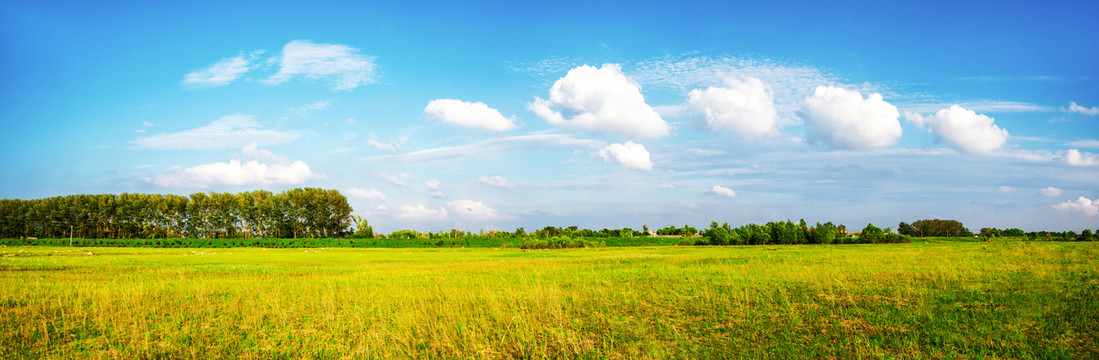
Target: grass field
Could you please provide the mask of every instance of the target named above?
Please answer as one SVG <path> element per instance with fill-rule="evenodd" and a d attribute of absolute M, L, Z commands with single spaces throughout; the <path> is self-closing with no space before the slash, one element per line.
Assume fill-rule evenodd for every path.
<path fill-rule="evenodd" d="M 828 246 L 624 247 L 528 251 L 494 248 L 361 249 L 357 248 L 295 249 L 232 248 L 210 249 L 0 247 L 0 358 L 346 358 L 1039 358 L 1099 358 L 1099 244 L 1087 243 L 930 241 L 908 244 Z"/>

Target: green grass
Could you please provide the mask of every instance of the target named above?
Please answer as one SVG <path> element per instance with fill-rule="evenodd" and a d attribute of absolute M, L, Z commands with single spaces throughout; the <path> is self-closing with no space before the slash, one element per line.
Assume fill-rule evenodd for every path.
<path fill-rule="evenodd" d="M 524 251 L 512 248 L 413 248 L 209 249 L 0 247 L 0 358 L 278 358 L 610 358 L 1015 358 L 1024 359 L 1095 358 L 1099 355 L 1099 245 L 1092 243 L 1007 242 L 948 242 L 931 240 L 912 244 L 694 247 L 687 246 L 631 247 Z"/>

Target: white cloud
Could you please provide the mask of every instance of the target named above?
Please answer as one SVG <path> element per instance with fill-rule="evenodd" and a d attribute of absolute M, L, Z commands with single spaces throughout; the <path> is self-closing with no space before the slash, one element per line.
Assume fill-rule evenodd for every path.
<path fill-rule="evenodd" d="M 1079 212 L 1088 216 L 1094 216 L 1099 215 L 1099 199 L 1093 200 L 1084 197 L 1080 197 L 1074 201 L 1068 201 L 1054 205 L 1053 206 L 1054 209 L 1073 212 Z"/>
<path fill-rule="evenodd" d="M 552 124 L 578 130 L 600 133 L 605 132 L 618 134 L 631 139 L 661 137 L 670 133 L 670 127 L 645 101 L 638 84 L 624 75 L 619 64 L 605 64 L 600 68 L 584 65 L 571 70 L 551 86 L 549 100 L 536 97 L 534 102 L 528 104 L 528 109 Z"/>
<path fill-rule="evenodd" d="M 599 151 L 596 156 L 608 163 L 616 163 L 623 167 L 630 169 L 643 170 L 652 170 L 653 164 L 650 159 L 650 153 L 645 149 L 643 145 L 628 141 L 624 144 L 610 144 Z"/>
<path fill-rule="evenodd" d="M 309 166 L 301 161 L 266 164 L 256 160 L 244 161 L 234 159 L 227 162 L 217 162 L 193 167 L 181 170 L 177 166 L 175 174 L 168 175 L 159 175 L 155 177 L 142 179 L 146 182 L 164 187 L 183 188 L 207 188 L 214 185 L 229 185 L 233 186 L 252 185 L 297 185 L 302 184 L 311 179 L 324 176 L 312 172 Z M 257 149 L 253 145 L 243 149 L 242 153 L 246 156 L 265 153 L 270 158 L 276 161 L 282 160 L 261 149 Z"/>
<path fill-rule="evenodd" d="M 460 216 L 481 220 L 507 219 L 511 217 L 502 215 L 496 210 L 484 204 L 483 202 L 470 200 L 456 200 L 445 203 L 452 211 Z"/>
<path fill-rule="evenodd" d="M 970 110 L 988 113 L 1007 113 L 1030 112 L 1047 112 L 1053 110 L 1045 106 L 1029 103 L 1013 101 L 995 100 L 976 100 L 974 101 L 969 101 L 949 103 L 914 103 L 902 104 L 901 107 L 910 112 L 918 112 L 927 113 L 932 112 L 955 105 L 957 105 Z"/>
<path fill-rule="evenodd" d="M 1001 186 L 997 188 L 998 191 L 1002 193 L 1012 193 L 1016 191 L 1016 189 L 1010 186 Z"/>
<path fill-rule="evenodd" d="M 346 119 L 346 123 L 353 126 L 358 126 L 358 125 L 356 121 L 353 117 L 349 117 Z"/>
<path fill-rule="evenodd" d="M 468 102 L 452 99 L 436 99 L 429 102 L 424 111 L 425 116 L 447 123 L 465 127 L 483 128 L 493 131 L 500 132 L 516 128 L 514 120 L 505 117 L 497 110 L 481 102 Z"/>
<path fill-rule="evenodd" d="M 1083 153 L 1076 149 L 1067 150 L 1062 159 L 1065 164 L 1072 166 L 1094 166 L 1099 165 L 1099 156 L 1089 153 Z"/>
<path fill-rule="evenodd" d="M 409 219 L 415 218 L 420 219 L 440 219 L 448 217 L 448 211 L 442 207 L 435 209 L 426 207 L 422 204 L 418 204 L 416 205 L 407 205 L 401 206 L 391 209 L 386 209 L 395 217 Z"/>
<path fill-rule="evenodd" d="M 736 193 L 732 189 L 722 186 L 718 185 L 714 185 L 708 192 L 709 192 L 718 196 L 725 197 L 735 197 Z"/>
<path fill-rule="evenodd" d="M 366 85 L 376 82 L 377 72 L 375 57 L 361 54 L 360 50 L 345 45 L 335 44 L 318 44 L 305 40 L 294 40 L 284 46 L 279 64 L 280 68 L 276 74 L 262 81 L 265 85 L 277 85 L 298 76 L 316 80 L 323 80 L 329 82 L 335 91 L 349 91 L 361 85 Z"/>
<path fill-rule="evenodd" d="M 958 105 L 953 105 L 947 109 L 942 109 L 933 115 L 926 117 L 915 114 L 906 114 L 906 119 L 921 126 L 927 126 L 929 132 L 935 134 L 938 141 L 945 143 L 955 149 L 965 153 L 985 153 L 1001 148 L 1009 137 L 1007 130 L 1000 128 L 994 124 L 994 119 L 985 115 L 966 109 Z"/>
<path fill-rule="evenodd" d="M 766 135 L 773 135 L 778 133 L 776 125 L 778 116 L 771 93 L 759 79 L 750 77 L 743 81 L 732 79 L 726 79 L 726 87 L 709 87 L 704 90 L 696 89 L 689 92 L 688 96 L 690 105 L 703 116 L 708 127 L 714 130 L 735 132 L 743 136 Z"/>
<path fill-rule="evenodd" d="M 363 189 L 351 186 L 347 191 L 350 196 L 356 198 L 382 200 L 386 199 L 386 195 L 375 189 Z"/>
<path fill-rule="evenodd" d="M 515 136 L 497 137 L 461 145 L 439 147 L 420 150 L 402 154 L 373 156 L 363 160 L 370 161 L 389 161 L 403 165 L 422 164 L 422 163 L 471 157 L 481 158 L 498 156 L 504 153 L 520 151 L 534 151 L 556 149 L 595 148 L 603 145 L 602 141 L 587 139 L 578 139 L 570 136 L 558 134 L 533 134 Z"/>
<path fill-rule="evenodd" d="M 438 179 L 434 178 L 430 179 L 425 182 L 425 186 L 430 189 L 438 189 L 441 183 Z"/>
<path fill-rule="evenodd" d="M 368 139 L 367 144 L 380 150 L 391 152 L 396 152 L 397 148 L 396 144 L 392 143 L 383 143 L 379 142 L 375 139 L 371 138 L 372 139 Z"/>
<path fill-rule="evenodd" d="M 214 149 L 237 148 L 253 143 L 264 145 L 288 143 L 298 139 L 301 135 L 296 132 L 286 132 L 262 129 L 261 125 L 253 116 L 247 115 L 236 114 L 225 116 L 207 125 L 194 129 L 173 133 L 164 133 L 136 138 L 133 142 L 136 148 L 145 149 L 172 150 L 205 150 Z"/>
<path fill-rule="evenodd" d="M 323 110 L 329 107 L 333 102 L 333 100 L 322 100 L 320 101 L 316 101 L 312 103 L 297 107 L 289 108 L 285 111 L 299 116 L 307 115 L 306 114 Z"/>
<path fill-rule="evenodd" d="M 411 175 L 406 173 L 402 173 L 392 174 L 385 172 L 377 172 L 376 176 L 388 182 L 399 186 L 406 187 L 411 186 L 404 180 L 411 177 Z"/>
<path fill-rule="evenodd" d="M 1084 140 L 1079 140 L 1071 141 L 1064 144 L 1072 147 L 1087 148 L 1099 148 L 1099 140 L 1091 139 Z"/>
<path fill-rule="evenodd" d="M 1091 116 L 1099 115 L 1099 107 L 1092 107 L 1088 108 L 1079 105 L 1073 101 L 1074 102 L 1070 102 L 1070 106 L 1063 110 L 1072 113 L 1077 113 L 1086 115 Z"/>
<path fill-rule="evenodd" d="M 813 95 L 803 101 L 803 110 L 799 113 L 811 129 L 806 135 L 809 141 L 823 144 L 832 149 L 853 150 L 869 149 L 891 145 L 901 136 L 902 130 L 898 120 L 899 114 L 896 107 L 883 100 L 880 94 L 871 94 L 865 100 L 859 92 L 831 86 L 818 86 Z"/>
<path fill-rule="evenodd" d="M 1055 187 L 1047 187 L 1045 188 L 1039 190 L 1039 191 L 1042 195 L 1050 197 L 1058 196 L 1062 194 L 1063 190 Z"/>
<path fill-rule="evenodd" d="M 501 176 L 497 175 L 493 175 L 491 176 L 480 176 L 478 180 L 480 183 L 492 186 L 498 187 L 511 188 L 517 187 L 507 179 Z"/>
<path fill-rule="evenodd" d="M 250 70 L 250 66 L 251 58 L 262 53 L 262 50 L 251 54 L 247 57 L 243 54 L 233 57 L 223 59 L 207 68 L 193 71 L 187 74 L 182 81 L 182 84 L 194 87 L 217 87 L 227 85 L 240 78 L 242 75 Z"/>

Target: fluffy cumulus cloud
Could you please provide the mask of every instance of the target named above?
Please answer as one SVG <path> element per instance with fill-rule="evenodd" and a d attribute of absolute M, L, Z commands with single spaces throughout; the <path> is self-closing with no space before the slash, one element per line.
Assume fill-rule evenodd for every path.
<path fill-rule="evenodd" d="M 688 97 L 690 106 L 703 117 L 708 128 L 719 131 L 729 131 L 737 133 L 743 136 L 770 135 L 777 134 L 776 122 L 778 117 L 774 102 L 771 94 L 761 80 L 749 77 L 744 81 L 733 79 L 727 79 L 725 87 L 709 87 L 705 89 L 696 89 L 689 92 Z"/>
<path fill-rule="evenodd" d="M 393 216 L 397 218 L 408 219 L 439 219 L 446 218 L 449 213 L 444 207 L 434 208 L 429 208 L 420 203 L 416 205 L 409 205 L 399 206 L 391 209 L 387 208 L 379 208 L 379 210 L 387 211 Z"/>
<path fill-rule="evenodd" d="M 364 189 L 351 186 L 347 191 L 350 196 L 354 198 L 371 199 L 378 200 L 382 200 L 386 199 L 386 195 L 375 189 Z"/>
<path fill-rule="evenodd" d="M 141 149 L 172 150 L 201 150 L 237 148 L 254 143 L 261 145 L 269 145 L 287 143 L 298 139 L 301 135 L 296 132 L 287 132 L 265 129 L 253 116 L 236 114 L 225 116 L 207 125 L 197 128 L 174 133 L 164 133 L 136 138 L 133 142 L 134 147 Z"/>
<path fill-rule="evenodd" d="M 896 107 L 883 100 L 880 94 L 872 94 L 864 99 L 860 92 L 831 86 L 818 86 L 813 95 L 803 101 L 802 110 L 799 114 L 810 128 L 806 138 L 811 142 L 822 144 L 832 149 L 849 150 L 860 150 L 893 145 L 901 135 L 902 130 L 898 120 L 899 114 Z"/>
<path fill-rule="evenodd" d="M 1058 196 L 1062 193 L 1062 189 L 1061 189 L 1054 187 L 1048 187 L 1044 188 L 1039 190 L 1039 191 L 1042 195 L 1051 197 Z"/>
<path fill-rule="evenodd" d="M 1088 216 L 1095 216 L 1099 215 L 1099 199 L 1092 200 L 1084 197 L 1080 197 L 1074 201 L 1068 201 L 1054 205 L 1053 208 L 1064 211 L 1081 213 Z"/>
<path fill-rule="evenodd" d="M 483 202 L 470 200 L 456 200 L 445 203 L 450 209 L 459 216 L 469 218 L 480 220 L 492 220 L 510 218 L 501 214 L 496 210 L 484 204 Z"/>
<path fill-rule="evenodd" d="M 1092 116 L 1099 115 L 1099 107 L 1084 107 L 1079 105 L 1073 101 L 1074 102 L 1070 102 L 1070 106 L 1064 110 L 1071 113 L 1077 113 Z"/>
<path fill-rule="evenodd" d="M 714 185 L 708 192 L 718 196 L 725 197 L 732 197 L 736 196 L 735 191 L 729 188 L 722 186 L 718 185 Z"/>
<path fill-rule="evenodd" d="M 247 57 L 243 54 L 233 57 L 223 59 L 212 65 L 206 68 L 193 71 L 187 74 L 182 81 L 183 85 L 191 87 L 218 87 L 227 85 L 240 78 L 242 75 L 250 70 L 251 58 L 263 52 L 257 52 Z"/>
<path fill-rule="evenodd" d="M 598 151 L 596 156 L 606 162 L 610 163 L 614 163 L 625 168 L 639 170 L 652 170 L 653 164 L 650 159 L 650 154 L 643 145 L 628 141 L 623 144 L 611 144 Z"/>
<path fill-rule="evenodd" d="M 1076 149 L 1069 149 L 1062 158 L 1062 161 L 1066 164 L 1072 166 L 1094 166 L 1099 165 L 1099 156 L 1089 153 L 1083 153 Z"/>
<path fill-rule="evenodd" d="M 438 179 L 434 178 L 430 179 L 425 182 L 425 186 L 430 189 L 438 189 L 441 184 L 441 183 Z"/>
<path fill-rule="evenodd" d="M 242 161 L 238 159 L 234 159 L 227 162 L 217 162 L 184 169 L 176 168 L 174 174 L 159 175 L 155 177 L 142 179 L 148 182 L 162 187 L 179 188 L 205 188 L 218 185 L 240 186 L 271 185 L 300 185 L 314 178 L 323 177 L 313 172 L 308 165 L 301 161 L 287 162 L 270 155 L 274 163 L 262 163 L 257 160 Z M 252 153 L 266 153 L 266 151 L 255 149 L 253 144 L 250 150 L 247 146 L 243 151 L 245 157 Z"/>
<path fill-rule="evenodd" d="M 958 105 L 953 105 L 949 108 L 940 110 L 931 116 L 925 117 L 915 114 L 909 114 L 906 118 L 922 127 L 926 126 L 929 132 L 936 135 L 938 141 L 964 153 L 985 153 L 1001 148 L 1009 137 L 1008 131 L 1000 128 L 994 124 L 994 119 L 964 108 Z"/>
<path fill-rule="evenodd" d="M 554 83 L 550 90 L 549 99 L 536 98 L 527 108 L 551 124 L 578 130 L 599 133 L 615 133 L 631 139 L 662 137 L 670 133 L 670 126 L 645 101 L 638 84 L 626 76 L 617 64 L 606 64 L 599 68 L 585 65 L 574 68 Z"/>
<path fill-rule="evenodd" d="M 517 186 L 502 176 L 496 175 L 490 176 L 481 176 L 477 179 L 480 183 L 496 187 L 512 188 Z"/>
<path fill-rule="evenodd" d="M 362 54 L 359 49 L 339 44 L 319 44 L 304 40 L 296 40 L 284 45 L 280 59 L 278 72 L 261 82 L 270 85 L 278 85 L 296 77 L 325 81 L 331 84 L 334 91 L 349 91 L 359 86 L 366 85 L 376 82 L 377 72 L 375 57 Z"/>
<path fill-rule="evenodd" d="M 453 99 L 436 99 L 429 102 L 424 111 L 425 117 L 464 127 L 479 128 L 500 132 L 512 129 L 516 127 L 514 119 L 506 118 L 497 110 L 481 102 L 469 102 Z"/>

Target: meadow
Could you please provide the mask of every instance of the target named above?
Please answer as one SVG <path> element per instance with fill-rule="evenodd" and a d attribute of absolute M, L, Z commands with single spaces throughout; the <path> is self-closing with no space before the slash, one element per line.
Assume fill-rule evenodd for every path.
<path fill-rule="evenodd" d="M 167 248 L 0 246 L 0 358 L 195 358 L 277 359 L 302 358 L 591 358 L 955 358 L 1054 359 L 1099 358 L 1099 245 L 1093 242 L 1021 242 L 920 241 L 909 244 L 609 247 L 529 251 L 513 248 Z"/>

